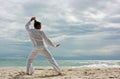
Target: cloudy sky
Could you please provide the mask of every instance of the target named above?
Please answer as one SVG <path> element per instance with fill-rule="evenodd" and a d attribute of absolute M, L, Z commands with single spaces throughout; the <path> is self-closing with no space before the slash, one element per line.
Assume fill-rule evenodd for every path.
<path fill-rule="evenodd" d="M 32 49 L 32 45 L 30 41 L 27 33 L 24 26 L 32 16 L 35 16 L 38 20 L 42 22 L 42 28 L 48 37 L 55 43 L 59 43 L 62 45 L 58 48 L 54 48 L 50 47 L 49 48 L 51 52 L 56 58 L 73 59 L 120 59 L 120 0 L 23 0 L 0 0 L 0 31 L 0 57 L 3 58 L 26 58 Z M 32 25 L 31 23 L 31 28 L 33 28 Z"/>

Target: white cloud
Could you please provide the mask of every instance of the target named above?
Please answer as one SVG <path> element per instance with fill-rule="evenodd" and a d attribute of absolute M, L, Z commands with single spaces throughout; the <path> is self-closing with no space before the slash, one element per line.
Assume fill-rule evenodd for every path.
<path fill-rule="evenodd" d="M 95 21 L 99 21 L 98 22 L 104 19 L 106 15 L 106 14 L 99 10 L 96 9 L 98 8 L 90 8 L 92 7 L 89 8 L 85 11 L 83 11 L 84 16 L 90 20 L 88 21 L 92 20 Z"/>
<path fill-rule="evenodd" d="M 120 15 L 115 15 L 108 17 L 107 20 L 109 23 L 114 23 L 119 24 L 120 22 Z"/>
<path fill-rule="evenodd" d="M 3 1 L 1 0 L 0 3 L 1 7 L 0 8 L 1 12 L 0 13 L 0 23 L 1 21 L 0 30 L 0 38 L 14 41 L 23 42 L 30 41 L 27 32 L 25 32 L 25 30 L 24 26 L 31 16 L 36 16 L 38 20 L 42 22 L 43 26 L 43 29 L 50 38 L 55 42 L 63 42 L 67 46 L 68 42 L 69 43 L 68 47 L 73 46 L 70 50 L 76 49 L 76 50 L 73 51 L 79 52 L 83 52 L 83 55 L 86 52 L 90 51 L 91 56 L 92 55 L 102 55 L 102 53 L 95 53 L 98 52 L 104 52 L 107 54 L 105 55 L 110 55 L 114 53 L 117 49 L 119 51 L 117 44 L 119 44 L 119 41 L 113 41 L 120 38 L 118 37 L 119 31 L 118 29 L 120 28 L 119 24 L 120 18 L 119 13 L 120 15 L 120 7 L 119 9 L 120 1 L 118 0 L 99 0 L 101 1 L 95 0 L 61 0 L 57 1 L 53 0 L 23 0 L 25 1 L 17 0 L 11 0 Z M 76 46 L 80 46 L 77 49 L 76 48 Z M 117 33 L 113 33 L 116 31 L 117 29 Z M 67 50 L 64 47 L 62 49 Z M 83 48 L 79 49 L 81 46 Z M 106 50 L 106 49 L 110 49 L 111 50 Z M 68 41 L 72 40 L 72 42 Z"/>
<path fill-rule="evenodd" d="M 107 56 L 114 55 L 116 53 L 120 52 L 119 47 L 120 49 L 120 45 L 109 45 L 111 46 L 106 46 L 96 49 L 85 50 L 81 49 L 78 49 L 71 51 L 74 52 L 75 55 L 92 55 L 103 56 Z"/>

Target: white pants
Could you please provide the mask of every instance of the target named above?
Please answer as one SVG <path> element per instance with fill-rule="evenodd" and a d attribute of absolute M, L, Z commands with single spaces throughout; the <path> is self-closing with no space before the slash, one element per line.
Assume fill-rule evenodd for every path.
<path fill-rule="evenodd" d="M 39 53 L 46 57 L 48 60 L 52 65 L 55 70 L 59 73 L 61 72 L 61 71 L 58 65 L 53 57 L 47 49 L 45 48 L 42 49 L 34 48 L 32 52 L 28 58 L 27 63 L 27 68 L 26 73 L 31 74 L 35 71 L 34 70 L 32 64 L 32 63 L 35 58 Z"/>

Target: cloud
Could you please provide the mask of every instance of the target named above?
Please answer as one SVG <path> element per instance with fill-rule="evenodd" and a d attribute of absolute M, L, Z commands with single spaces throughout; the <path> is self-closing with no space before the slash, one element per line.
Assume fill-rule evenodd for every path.
<path fill-rule="evenodd" d="M 52 32 L 52 31 L 56 33 L 61 32 L 69 33 L 71 28 L 72 28 L 72 33 L 74 34 L 81 33 L 81 31 L 87 32 L 91 31 L 91 32 L 95 30 L 93 29 L 99 29 L 99 27 L 114 27 L 118 28 L 119 25 L 113 24 L 113 22 L 119 22 L 119 17 L 114 14 L 114 12 L 120 8 L 117 8 L 119 3 L 119 1 L 118 0 L 112 1 L 113 0 L 108 1 L 100 0 L 102 1 L 92 0 L 94 1 L 82 0 L 77 1 L 71 0 L 62 1 L 64 0 L 57 1 L 51 0 L 43 1 L 45 0 L 38 1 L 40 0 L 32 1 L 34 0 L 28 1 L 30 0 L 21 1 L 10 0 L 6 1 L 3 1 L 1 12 L 1 18 L 2 26 L 0 27 L 8 26 L 10 27 L 8 27 L 1 31 L 1 35 L 4 35 L 4 37 L 7 37 L 7 33 L 6 35 L 5 32 L 13 30 L 15 31 L 8 35 L 12 37 L 10 38 L 14 38 L 13 35 L 20 30 L 23 30 L 24 28 L 24 26 L 27 21 L 31 16 L 36 15 L 40 21 L 42 21 L 43 25 L 43 29 L 48 32 Z M 112 6 L 116 7 L 115 9 L 111 11 L 110 8 Z M 114 16 L 110 18 L 111 13 L 113 13 Z M 5 15 L 6 15 L 6 17 L 2 17 Z M 110 11 L 110 13 L 107 12 Z M 62 7 L 61 5 L 62 3 Z M 22 25 L 23 27 L 21 27 Z M 4 30 L 6 29 L 6 31 Z M 20 16 L 22 17 L 19 17 Z M 62 29 L 63 28 L 65 29 Z M 90 29 L 92 30 L 89 30 Z"/>
<path fill-rule="evenodd" d="M 120 49 L 120 45 L 112 45 L 110 46 L 109 44 L 108 46 L 104 46 L 100 48 L 95 49 L 85 50 L 77 49 L 73 51 L 76 56 L 79 55 L 89 55 L 102 56 L 110 56 L 116 54 L 120 52 L 119 47 Z"/>
<path fill-rule="evenodd" d="M 64 56 L 70 57 L 74 56 L 72 57 L 78 56 L 80 57 L 84 55 L 85 56 L 110 56 L 118 54 L 120 50 L 119 49 L 120 46 L 119 43 L 120 45 L 119 36 L 116 40 L 116 36 L 114 34 L 106 32 L 101 32 L 97 33 L 91 33 L 84 35 L 86 34 L 82 35 L 74 35 L 74 36 L 72 35 L 66 38 L 66 40 L 63 40 L 62 44 L 61 42 L 61 46 L 65 47 L 65 50 L 64 51 L 60 50 L 59 52 L 64 52 L 63 53 L 65 52 Z M 61 53 L 57 55 L 61 56 L 60 55 Z"/>
<path fill-rule="evenodd" d="M 120 15 L 114 15 L 116 16 L 112 16 L 108 18 L 107 17 L 108 22 L 113 23 L 118 23 L 119 25 L 120 21 Z"/>
<path fill-rule="evenodd" d="M 73 55 L 73 52 L 83 52 L 87 56 L 87 52 L 91 51 L 91 55 L 96 55 L 96 52 L 107 52 L 106 55 L 114 54 L 115 50 L 119 51 L 118 47 L 120 36 L 119 34 L 120 30 L 119 31 L 120 25 L 119 27 L 120 21 L 120 14 L 119 16 L 120 11 L 119 4 L 120 6 L 120 1 L 118 0 L 99 0 L 101 1 L 95 0 L 90 1 L 88 0 L 76 0 L 78 1 L 72 0 L 61 0 L 57 1 L 53 0 L 35 0 L 37 1 L 31 0 L 26 0 L 22 1 L 18 0 L 9 0 L 0 2 L 1 6 L 0 20 L 1 22 L 0 29 L 0 38 L 7 41 L 11 41 L 23 43 L 26 43 L 30 42 L 29 38 L 24 26 L 30 18 L 32 16 L 36 16 L 38 20 L 42 22 L 42 25 L 43 29 L 48 37 L 55 42 L 60 42 L 63 44 L 63 48 L 62 46 L 59 51 L 64 52 L 62 53 L 66 52 L 66 55 Z M 110 48 L 110 50 L 105 50 L 106 48 Z M 73 51 L 72 54 L 69 54 L 70 51 Z M 97 55 L 101 55 L 104 53 L 100 53 Z M 32 27 L 32 23 L 30 27 Z M 69 50 L 66 49 L 68 48 Z"/>

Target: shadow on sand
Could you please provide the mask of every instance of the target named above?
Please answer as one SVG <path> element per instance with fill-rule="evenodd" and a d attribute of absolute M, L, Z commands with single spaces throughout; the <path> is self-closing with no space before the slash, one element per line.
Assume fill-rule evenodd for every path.
<path fill-rule="evenodd" d="M 50 74 L 43 72 L 39 74 L 36 74 L 28 75 L 23 71 L 19 72 L 17 72 L 19 73 L 10 79 L 28 79 L 41 78 L 46 78 L 51 77 L 64 76 L 64 74 L 60 74 L 50 73 Z"/>

